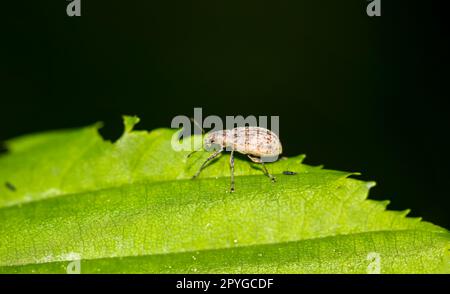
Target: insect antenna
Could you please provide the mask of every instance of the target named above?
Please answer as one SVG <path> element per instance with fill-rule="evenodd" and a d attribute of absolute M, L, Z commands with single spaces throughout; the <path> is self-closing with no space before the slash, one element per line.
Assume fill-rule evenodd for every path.
<path fill-rule="evenodd" d="M 198 150 L 194 150 L 187 155 L 186 158 L 188 158 L 193 154 L 196 152 L 197 152 L 201 149 L 196 149 Z"/>
<path fill-rule="evenodd" d="M 200 128 L 202 132 L 202 134 L 205 134 L 205 132 L 201 125 L 193 118 L 191 116 L 190 119 L 196 127 Z M 186 158 L 188 158 L 193 154 L 196 152 L 200 151 L 202 148 L 203 147 L 198 148 L 200 149 L 194 150 L 188 154 Z"/>

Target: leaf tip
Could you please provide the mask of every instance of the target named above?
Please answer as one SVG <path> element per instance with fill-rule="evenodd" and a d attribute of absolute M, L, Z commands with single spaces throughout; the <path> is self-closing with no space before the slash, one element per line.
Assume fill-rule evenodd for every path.
<path fill-rule="evenodd" d="M 90 126 L 94 129 L 97 130 L 98 130 L 104 127 L 104 123 L 101 121 L 97 121 L 99 122 L 96 122 Z"/>
<path fill-rule="evenodd" d="M 370 189 L 376 186 L 376 182 L 374 181 L 370 181 L 366 182 L 366 185 L 368 189 Z"/>
<path fill-rule="evenodd" d="M 135 116 L 123 115 L 122 118 L 123 118 L 124 126 L 124 133 L 129 133 L 133 130 L 134 126 L 140 122 L 140 121 L 139 117 Z"/>
<path fill-rule="evenodd" d="M 387 207 L 391 202 L 390 200 L 389 200 L 384 200 L 379 202 L 385 207 L 386 209 Z"/>
<path fill-rule="evenodd" d="M 402 211 L 400 211 L 400 215 L 404 217 L 406 217 L 411 211 L 411 209 L 406 209 Z"/>

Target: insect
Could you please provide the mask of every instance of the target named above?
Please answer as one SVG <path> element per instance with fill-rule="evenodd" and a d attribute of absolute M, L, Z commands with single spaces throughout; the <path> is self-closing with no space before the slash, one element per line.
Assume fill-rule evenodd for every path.
<path fill-rule="evenodd" d="M 298 172 L 290 171 L 283 171 L 283 174 L 286 175 L 296 175 L 297 173 Z"/>
<path fill-rule="evenodd" d="M 277 135 L 268 129 L 260 127 L 238 127 L 230 130 L 221 130 L 207 133 L 204 139 L 204 148 L 208 151 L 214 151 L 205 161 L 201 166 L 197 172 L 192 178 L 193 179 L 197 178 L 205 166 L 212 160 L 225 150 L 227 151 L 231 151 L 230 158 L 230 162 L 231 184 L 230 191 L 234 192 L 235 187 L 234 178 L 234 151 L 246 155 L 255 163 L 261 164 L 264 174 L 270 178 L 273 182 L 277 181 L 275 177 L 269 173 L 264 163 L 266 158 L 275 158 L 282 153 L 282 146 Z M 194 152 L 194 150 L 189 156 Z"/>

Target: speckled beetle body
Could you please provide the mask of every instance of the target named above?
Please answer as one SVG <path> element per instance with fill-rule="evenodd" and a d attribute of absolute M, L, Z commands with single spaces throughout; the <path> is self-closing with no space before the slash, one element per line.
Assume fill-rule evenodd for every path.
<path fill-rule="evenodd" d="M 271 158 L 274 162 L 273 158 L 277 158 L 282 152 L 282 145 L 277 135 L 270 130 L 260 127 L 238 127 L 233 129 L 216 131 L 206 134 L 204 141 L 204 148 L 209 151 L 215 150 L 213 154 L 207 158 L 193 178 L 197 177 L 208 162 L 218 156 L 223 150 L 231 151 L 230 161 L 231 179 L 231 192 L 234 192 L 234 152 L 238 152 L 246 155 L 254 162 L 262 164 L 264 172 L 274 183 L 276 179 L 268 171 L 264 164 L 266 158 Z"/>
<path fill-rule="evenodd" d="M 229 151 L 233 150 L 240 153 L 257 157 L 274 157 L 280 155 L 282 152 L 282 147 L 277 135 L 271 131 L 267 129 L 259 127 L 240 127 L 229 130 L 216 131 L 207 134 L 204 140 L 204 144 L 206 149 L 213 145 L 217 145 Z"/>

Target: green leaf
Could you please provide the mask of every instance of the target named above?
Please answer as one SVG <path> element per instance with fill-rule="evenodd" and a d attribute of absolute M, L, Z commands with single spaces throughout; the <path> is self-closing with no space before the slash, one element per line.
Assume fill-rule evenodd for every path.
<path fill-rule="evenodd" d="M 98 135 L 99 124 L 85 128 L 30 135 L 6 142 L 10 152 L 0 157 L 0 272 L 8 273 L 15 272 L 64 273 L 73 261 L 80 260 L 81 273 L 97 272 L 201 273 L 364 273 L 378 268 L 380 273 L 449 273 L 450 234 L 444 229 L 416 218 L 405 217 L 408 212 L 386 211 L 387 201 L 381 202 L 366 199 L 373 182 L 365 182 L 353 178 L 351 173 L 329 170 L 302 164 L 304 156 L 282 159 L 267 166 L 277 178 L 276 184 L 264 176 L 259 166 L 242 157 L 235 160 L 236 193 L 229 193 L 229 155 L 224 154 L 207 166 L 197 180 L 190 179 L 207 156 L 208 152 L 199 152 L 187 159 L 187 151 L 175 152 L 170 143 L 177 132 L 169 129 L 158 129 L 151 132 L 133 130 L 138 117 L 125 117 L 125 132 L 115 144 L 104 140 Z M 297 175 L 282 175 L 284 170 L 295 171 Z"/>

